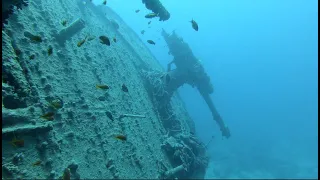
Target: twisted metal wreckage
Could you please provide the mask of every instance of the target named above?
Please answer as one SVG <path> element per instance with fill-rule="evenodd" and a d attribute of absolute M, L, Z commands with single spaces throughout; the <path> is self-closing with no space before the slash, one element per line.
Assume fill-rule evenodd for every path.
<path fill-rule="evenodd" d="M 163 177 L 199 177 L 205 173 L 205 170 L 208 164 L 208 158 L 205 154 L 205 147 L 196 138 L 193 134 L 195 130 L 193 125 L 189 125 L 191 131 L 188 133 L 181 129 L 181 121 L 178 120 L 173 112 L 170 102 L 174 92 L 181 86 L 186 83 L 194 87 L 196 87 L 207 104 L 224 137 L 228 138 L 231 137 L 229 129 L 224 123 L 222 118 L 216 109 L 210 97 L 213 92 L 213 87 L 210 81 L 210 77 L 206 73 L 200 61 L 193 55 L 192 51 L 186 43 L 174 32 L 170 35 L 162 29 L 162 34 L 170 50 L 170 54 L 174 56 L 174 59 L 168 65 L 167 72 L 159 72 L 142 70 L 144 78 L 146 78 L 147 86 L 151 91 L 149 95 L 158 111 L 164 127 L 168 130 L 168 134 L 165 141 L 162 146 L 166 151 L 170 158 L 173 153 L 172 164 L 176 164 L 176 167 L 170 170 L 164 171 Z M 170 14 L 161 3 L 159 0 L 142 0 L 148 9 L 159 15 L 160 21 L 164 21 L 170 19 Z M 172 70 L 171 67 L 175 63 L 176 69 Z M 181 140 L 182 143 L 177 143 Z M 178 160 L 174 157 L 179 157 Z"/>
<path fill-rule="evenodd" d="M 212 114 L 214 119 L 218 124 L 222 133 L 222 136 L 229 138 L 231 133 L 216 109 L 209 95 L 213 93 L 213 87 L 210 81 L 210 77 L 206 73 L 202 65 L 198 59 L 193 55 L 192 51 L 187 44 L 183 42 L 182 38 L 178 37 L 175 32 L 170 35 L 163 30 L 162 35 L 167 43 L 170 50 L 170 54 L 174 56 L 174 60 L 169 63 L 168 66 L 167 72 L 165 76 L 160 73 L 153 73 L 156 79 L 157 75 L 156 74 L 160 75 L 164 81 L 154 81 L 153 84 L 155 89 L 158 93 L 156 94 L 159 100 L 163 101 L 165 105 L 170 101 L 172 94 L 181 86 L 186 83 L 192 86 L 192 87 L 196 86 L 202 96 L 207 104 Z M 146 8 L 153 11 L 154 13 L 158 14 L 159 21 L 165 21 L 170 18 L 170 14 L 162 4 L 159 0 L 142 0 L 143 4 L 145 4 Z M 177 68 L 171 71 L 171 65 L 174 63 Z M 148 75 L 150 76 L 152 73 Z"/>
<path fill-rule="evenodd" d="M 174 32 L 170 35 L 163 30 L 162 35 L 167 43 L 171 54 L 174 58 L 168 65 L 166 74 L 160 73 L 149 73 L 149 80 L 151 83 L 155 92 L 155 96 L 159 104 L 165 107 L 160 107 L 160 112 L 163 112 L 163 114 L 167 114 L 167 106 L 171 106 L 169 104 L 171 97 L 176 90 L 185 83 L 197 88 L 201 95 L 204 99 L 208 106 L 212 114 L 214 119 L 217 123 L 224 137 L 229 138 L 230 134 L 229 128 L 225 124 L 222 118 L 216 109 L 210 97 L 213 92 L 213 87 L 210 81 L 210 77 L 206 73 L 202 65 L 198 59 L 194 56 L 191 50 L 187 44 Z M 176 69 L 172 70 L 171 67 L 175 63 Z"/>
<path fill-rule="evenodd" d="M 174 60 L 169 63 L 167 68 L 167 72 L 161 72 L 142 70 L 143 74 L 147 82 L 147 86 L 151 91 L 149 95 L 158 111 L 164 127 L 168 132 L 168 133 L 162 146 L 167 153 L 169 158 L 173 156 L 171 163 L 177 166 L 170 170 L 163 171 L 163 177 L 177 177 L 181 178 L 186 177 L 200 177 L 196 175 L 204 174 L 208 163 L 208 158 L 205 154 L 205 148 L 207 147 L 200 143 L 194 135 L 194 127 L 190 126 L 190 130 L 181 129 L 181 122 L 176 118 L 170 102 L 175 91 L 181 86 L 186 83 L 197 88 L 209 107 L 215 121 L 217 122 L 224 137 L 229 138 L 230 136 L 230 132 L 228 128 L 224 123 L 220 115 L 216 109 L 209 95 L 213 92 L 213 87 L 209 78 L 199 60 L 195 57 L 187 44 L 174 32 L 170 35 L 163 30 L 162 35 L 167 43 L 171 53 L 174 57 Z M 176 69 L 171 69 L 172 64 L 175 64 Z"/>

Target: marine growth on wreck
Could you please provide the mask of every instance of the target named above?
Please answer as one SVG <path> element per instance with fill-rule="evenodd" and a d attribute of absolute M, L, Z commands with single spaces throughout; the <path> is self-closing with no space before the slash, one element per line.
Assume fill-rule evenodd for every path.
<path fill-rule="evenodd" d="M 96 6 L 89 1 L 70 0 L 66 1 L 31 0 L 26 4 L 21 4 L 17 9 L 14 3 L 2 30 L 2 179 L 59 179 L 78 179 L 87 178 L 94 179 L 163 178 L 203 178 L 208 164 L 208 158 L 205 147 L 197 138 L 193 121 L 189 116 L 181 100 L 175 91 L 181 84 L 186 83 L 197 86 L 204 98 L 211 92 L 209 80 L 205 73 L 201 70 L 201 66 L 195 69 L 200 74 L 202 81 L 192 81 L 187 78 L 180 78 L 178 70 L 170 71 L 164 70 L 134 31 L 124 23 L 119 16 L 104 4 Z M 147 8 L 152 8 L 156 13 L 161 14 L 160 20 L 167 20 L 171 15 L 164 9 L 159 12 L 146 3 Z M 175 57 L 177 67 L 179 66 L 178 57 Z M 223 130 L 225 124 L 220 125 Z"/>

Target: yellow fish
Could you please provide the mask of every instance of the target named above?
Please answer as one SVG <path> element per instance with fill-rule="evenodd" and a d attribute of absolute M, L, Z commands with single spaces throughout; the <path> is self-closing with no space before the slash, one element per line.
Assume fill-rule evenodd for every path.
<path fill-rule="evenodd" d="M 40 117 L 47 120 L 53 120 L 54 118 L 54 113 L 52 112 L 48 112 L 50 113 L 47 113 L 41 116 Z"/>
<path fill-rule="evenodd" d="M 125 141 L 127 140 L 127 137 L 123 135 L 119 135 L 115 136 L 115 138 L 120 140 Z"/>
<path fill-rule="evenodd" d="M 98 85 L 97 83 L 96 88 L 99 89 L 109 89 L 109 86 L 107 85 Z"/>
<path fill-rule="evenodd" d="M 150 13 L 146 15 L 145 14 L 145 18 L 153 18 L 158 16 L 158 15 L 154 13 Z"/>

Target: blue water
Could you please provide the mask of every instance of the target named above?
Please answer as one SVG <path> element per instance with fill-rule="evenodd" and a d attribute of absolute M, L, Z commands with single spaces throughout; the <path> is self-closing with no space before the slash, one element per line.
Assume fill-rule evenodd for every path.
<path fill-rule="evenodd" d="M 181 95 L 191 116 L 195 121 L 198 135 L 203 142 L 208 142 L 214 134 L 215 138 L 208 148 L 211 159 L 206 178 L 318 178 L 318 75 L 318 16 L 318 4 L 317 0 L 216 0 L 162 0 L 163 4 L 171 14 L 171 18 L 163 23 L 153 19 L 149 29 L 144 15 L 149 12 L 139 0 L 109 0 L 108 5 L 120 15 L 126 23 L 134 29 L 143 41 L 150 39 L 156 41 L 156 46 L 146 44 L 164 67 L 174 58 L 169 54 L 160 33 L 162 27 L 168 32 L 174 30 L 188 43 L 196 57 L 200 59 L 211 78 L 215 91 L 211 96 L 218 110 L 229 127 L 232 135 L 230 139 L 223 139 L 216 123 L 214 122 L 207 106 L 197 90 L 186 85 L 178 90 Z M 199 32 L 194 31 L 189 22 L 192 18 L 199 24 Z M 143 35 L 139 34 L 142 29 L 147 32 Z M 135 9 L 140 9 L 140 13 L 135 13 Z"/>

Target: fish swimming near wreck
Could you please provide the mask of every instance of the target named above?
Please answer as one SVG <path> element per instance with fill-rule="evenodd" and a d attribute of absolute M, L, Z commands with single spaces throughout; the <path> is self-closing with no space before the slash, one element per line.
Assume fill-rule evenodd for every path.
<path fill-rule="evenodd" d="M 37 161 L 33 163 L 32 162 L 32 166 L 37 166 L 41 165 L 42 161 L 40 160 Z"/>
<path fill-rule="evenodd" d="M 124 84 L 123 84 L 121 89 L 123 90 L 121 91 L 128 92 L 128 89 L 126 85 Z"/>
<path fill-rule="evenodd" d="M 198 31 L 198 25 L 193 19 L 190 21 L 192 24 L 192 28 L 197 31 Z"/>
<path fill-rule="evenodd" d="M 155 42 L 151 40 L 147 40 L 148 43 L 154 45 L 155 45 Z"/>
<path fill-rule="evenodd" d="M 49 46 L 47 50 L 48 56 L 49 56 L 53 53 L 53 49 L 52 46 Z"/>
<path fill-rule="evenodd" d="M 29 32 L 24 32 L 24 36 L 30 39 L 31 41 L 31 42 L 35 43 L 39 43 L 42 42 L 42 37 L 38 35 L 34 35 Z"/>
<path fill-rule="evenodd" d="M 101 45 L 102 44 L 106 44 L 104 45 L 110 46 L 110 41 L 108 37 L 104 36 L 101 36 L 99 37 Z"/>
<path fill-rule="evenodd" d="M 79 41 L 78 40 L 77 46 L 80 47 L 84 44 L 87 38 L 87 35 L 85 38 Z"/>
<path fill-rule="evenodd" d="M 125 141 L 127 140 L 127 137 L 124 135 L 116 135 L 115 138 L 120 140 Z"/>
<path fill-rule="evenodd" d="M 54 119 L 54 113 L 53 112 L 49 112 L 41 116 L 40 117 L 47 120 L 51 120 L 50 121 Z"/>
<path fill-rule="evenodd" d="M 150 13 L 146 15 L 145 14 L 145 18 L 153 18 L 158 16 L 158 14 L 154 13 Z"/>
<path fill-rule="evenodd" d="M 106 111 L 106 113 L 107 117 L 113 121 L 114 121 L 114 119 L 112 113 L 110 111 Z"/>
<path fill-rule="evenodd" d="M 24 140 L 22 139 L 17 139 L 15 135 L 14 136 L 14 137 L 10 142 L 11 145 L 15 147 L 24 147 Z"/>
<path fill-rule="evenodd" d="M 29 56 L 29 60 L 31 60 L 35 59 L 35 54 L 33 54 Z"/>
<path fill-rule="evenodd" d="M 55 100 L 54 100 L 50 102 L 49 101 L 49 106 L 55 109 L 59 109 L 62 108 L 63 104 L 62 100 L 57 99 Z"/>
<path fill-rule="evenodd" d="M 107 85 L 101 85 L 97 84 L 96 87 L 97 89 L 101 89 L 105 90 L 109 89 L 109 86 Z"/>
<path fill-rule="evenodd" d="M 62 20 L 61 23 L 62 26 L 66 27 L 67 23 L 67 21 L 66 20 Z"/>

